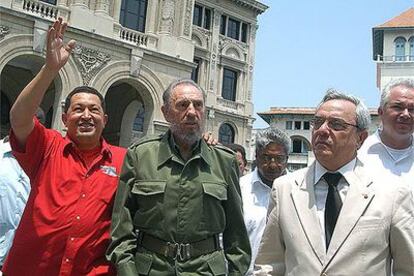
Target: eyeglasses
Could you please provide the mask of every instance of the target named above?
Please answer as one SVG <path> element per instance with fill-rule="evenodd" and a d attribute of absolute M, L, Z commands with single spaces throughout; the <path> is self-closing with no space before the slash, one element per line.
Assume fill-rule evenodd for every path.
<path fill-rule="evenodd" d="M 272 162 L 281 163 L 285 163 L 287 161 L 288 157 L 285 155 L 268 155 L 264 154 L 262 155 L 261 156 L 261 160 L 266 163 L 268 163 L 268 164 Z"/>
<path fill-rule="evenodd" d="M 357 125 L 346 122 L 344 120 L 337 118 L 328 118 L 318 117 L 314 117 L 310 122 L 310 123 L 315 130 L 319 129 L 327 120 L 327 124 L 330 129 L 338 131 L 347 129 L 349 125 L 357 128 L 359 128 Z"/>

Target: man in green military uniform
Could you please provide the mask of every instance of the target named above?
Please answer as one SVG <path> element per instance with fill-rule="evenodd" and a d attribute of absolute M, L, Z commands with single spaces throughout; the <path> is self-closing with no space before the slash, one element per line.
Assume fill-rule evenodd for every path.
<path fill-rule="evenodd" d="M 166 120 L 170 123 L 170 129 L 159 137 L 146 139 L 130 147 L 125 159 L 116 196 L 112 222 L 112 242 L 107 252 L 108 258 L 116 264 L 119 275 L 244 275 L 249 265 L 251 252 L 247 232 L 243 221 L 240 192 L 238 166 L 234 154 L 220 146 L 212 147 L 207 145 L 202 138 L 205 108 L 205 96 L 201 88 L 191 80 L 179 80 L 171 84 L 164 93 L 162 111 Z M 218 236 L 222 233 L 222 248 Z"/>

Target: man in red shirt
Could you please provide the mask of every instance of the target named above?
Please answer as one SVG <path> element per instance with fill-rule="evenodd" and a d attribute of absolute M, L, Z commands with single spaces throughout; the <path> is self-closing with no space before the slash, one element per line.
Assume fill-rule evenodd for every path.
<path fill-rule="evenodd" d="M 109 230 L 114 196 L 120 171 L 126 150 L 107 144 L 101 135 L 107 121 L 103 97 L 97 90 L 85 86 L 76 88 L 67 96 L 62 119 L 68 133 L 63 138 L 58 131 L 46 129 L 33 117 L 47 89 L 60 70 L 66 63 L 76 43 L 72 40 L 67 44 L 63 44 L 63 35 L 67 25 L 59 18 L 48 31 L 47 43 L 46 62 L 34 79 L 25 87 L 16 100 L 10 112 L 12 129 L 11 142 L 13 153 L 29 177 L 32 189 L 11 249 L 3 267 L 4 275 L 115 275 L 115 269 L 105 260 L 105 251 L 109 243 Z"/>

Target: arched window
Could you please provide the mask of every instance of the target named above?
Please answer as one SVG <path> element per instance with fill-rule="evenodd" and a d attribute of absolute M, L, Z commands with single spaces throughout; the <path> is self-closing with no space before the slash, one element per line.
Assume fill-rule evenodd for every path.
<path fill-rule="evenodd" d="M 137 131 L 142 132 L 144 131 L 144 124 L 145 110 L 146 109 L 142 108 L 137 112 L 135 119 L 134 120 L 133 127 L 133 131 Z"/>
<path fill-rule="evenodd" d="M 405 47 L 406 39 L 402 37 L 399 37 L 394 40 L 395 45 L 395 60 L 398 61 L 404 61 L 405 59 Z"/>
<path fill-rule="evenodd" d="M 409 40 L 409 57 L 410 61 L 414 61 L 414 36 L 412 36 Z"/>
<path fill-rule="evenodd" d="M 227 144 L 234 143 L 234 136 L 235 136 L 233 127 L 228 124 L 225 123 L 221 125 L 219 129 L 219 142 L 223 144 Z"/>
<path fill-rule="evenodd" d="M 292 153 L 298 153 L 307 154 L 310 149 L 309 144 L 305 139 L 299 137 L 295 137 L 293 138 L 292 139 Z"/>

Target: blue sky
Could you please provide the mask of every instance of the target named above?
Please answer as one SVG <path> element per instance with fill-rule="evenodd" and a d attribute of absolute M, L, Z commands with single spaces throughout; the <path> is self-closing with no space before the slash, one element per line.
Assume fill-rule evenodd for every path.
<path fill-rule="evenodd" d="M 266 111 L 275 106 L 280 107 L 309 107 L 317 105 L 327 89 L 332 87 L 361 97 L 369 107 L 377 107 L 379 100 L 379 92 L 376 86 L 376 66 L 372 59 L 372 28 L 385 22 L 414 6 L 414 0 L 301 0 L 260 0 L 270 8 L 259 17 L 259 27 L 256 38 L 256 52 L 253 91 L 254 113 L 255 121 L 254 128 L 261 128 L 269 126 L 255 113 Z"/>

